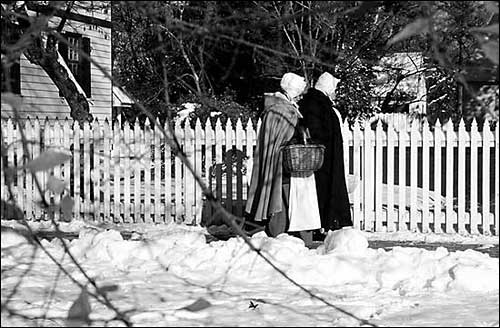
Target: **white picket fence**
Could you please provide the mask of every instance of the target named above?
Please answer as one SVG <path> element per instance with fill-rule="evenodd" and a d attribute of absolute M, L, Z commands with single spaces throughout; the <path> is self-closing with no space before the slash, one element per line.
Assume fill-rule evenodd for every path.
<path fill-rule="evenodd" d="M 354 223 L 356 227 L 368 231 L 411 231 L 498 235 L 499 219 L 499 127 L 490 130 L 489 122 L 479 129 L 475 121 L 467 129 L 463 121 L 455 131 L 451 122 L 431 127 L 425 122 L 412 125 L 409 130 L 394 131 L 391 126 L 385 131 L 380 122 L 374 130 L 368 121 L 363 124 L 357 123 L 350 128 L 344 123 L 344 148 L 346 173 Z M 125 124 L 124 128 L 117 123 L 95 122 L 81 126 L 73 122 L 43 121 L 35 119 L 22 122 L 30 159 L 49 149 L 65 149 L 73 154 L 72 159 L 49 172 L 35 173 L 43 189 L 50 174 L 66 181 L 69 194 L 74 198 L 73 217 L 104 222 L 184 222 L 188 224 L 200 224 L 211 212 L 192 176 L 172 151 L 159 129 Z M 212 189 L 225 208 L 237 215 L 243 214 L 253 153 L 258 127 L 238 121 L 235 127 L 217 121 L 214 128 L 209 123 L 205 129 L 198 120 L 194 129 L 176 123 L 175 132 L 180 144 L 196 170 Z M 52 214 L 57 219 L 64 219 L 59 211 L 52 212 L 35 205 L 41 198 L 32 175 L 22 168 L 6 176 L 13 178 L 10 189 L 17 204 L 28 220 L 47 220 Z M 2 135 L 5 143 L 2 161 L 8 160 L 8 167 L 23 166 L 23 150 L 19 128 L 9 119 L 1 122 Z M 4 166 L 2 162 L 1 184 L 2 200 L 9 200 L 9 192 L 3 172 Z M 45 197 L 56 206 L 63 196 L 45 190 Z M 12 218 L 13 212 L 2 203 L 3 217 Z"/>

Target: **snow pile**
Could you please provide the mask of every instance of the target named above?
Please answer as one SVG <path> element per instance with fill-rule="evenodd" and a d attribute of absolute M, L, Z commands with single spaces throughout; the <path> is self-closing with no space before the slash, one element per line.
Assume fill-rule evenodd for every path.
<path fill-rule="evenodd" d="M 252 244 L 289 276 L 302 284 L 314 286 L 341 286 L 345 284 L 359 284 L 381 289 L 397 290 L 400 294 L 419 293 L 423 290 L 488 292 L 499 291 L 499 260 L 473 250 L 450 252 L 442 247 L 432 251 L 416 248 L 396 247 L 390 251 L 370 249 L 366 238 L 361 231 L 351 228 L 346 228 L 334 232 L 330 232 L 323 245 L 316 250 L 305 247 L 301 239 L 283 233 L 276 238 L 268 238 L 263 231 L 251 237 Z M 170 229 L 157 233 L 151 231 L 144 234 L 142 240 L 124 240 L 117 230 L 100 231 L 96 229 L 84 229 L 78 238 L 69 243 L 71 252 L 84 263 L 109 267 L 116 270 L 137 271 L 167 270 L 172 273 L 200 283 L 227 281 L 277 285 L 290 284 L 283 277 L 245 243 L 242 238 L 232 238 L 227 241 L 206 243 L 204 232 L 200 229 L 187 229 L 181 225 L 172 225 Z M 53 248 L 62 247 L 57 243 L 50 243 Z M 2 248 L 4 238 L 2 232 Z"/>
<path fill-rule="evenodd" d="M 193 113 L 199 108 L 201 107 L 201 104 L 195 103 L 191 103 L 187 102 L 189 103 L 183 103 L 181 106 L 184 108 L 177 112 L 177 119 L 181 122 L 188 118 Z"/>
<path fill-rule="evenodd" d="M 2 228 L 1 237 L 1 249 L 19 246 L 20 246 L 27 243 L 28 241 L 24 236 L 14 231 L 10 230 L 5 230 L 5 232 Z"/>
<path fill-rule="evenodd" d="M 357 254 L 363 254 L 368 247 L 368 240 L 360 231 L 355 229 L 351 227 L 345 227 L 341 229 L 334 231 L 329 231 L 327 236 L 324 241 L 324 245 L 321 245 L 317 250 L 322 254 L 329 253 L 333 251 L 340 253 Z"/>

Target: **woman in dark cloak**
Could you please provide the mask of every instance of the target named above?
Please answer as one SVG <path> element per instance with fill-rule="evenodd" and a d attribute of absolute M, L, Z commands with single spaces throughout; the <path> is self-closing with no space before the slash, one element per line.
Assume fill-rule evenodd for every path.
<path fill-rule="evenodd" d="M 334 109 L 332 99 L 334 99 L 336 87 L 340 81 L 325 71 L 318 79 L 314 87 L 309 90 L 299 102 L 299 109 L 303 117 L 304 125 L 309 131 L 312 140 L 325 146 L 324 161 L 322 167 L 315 172 L 317 194 L 322 228 L 325 232 L 353 225 L 351 217 L 350 204 L 346 184 L 344 169 L 343 143 L 340 114 Z"/>

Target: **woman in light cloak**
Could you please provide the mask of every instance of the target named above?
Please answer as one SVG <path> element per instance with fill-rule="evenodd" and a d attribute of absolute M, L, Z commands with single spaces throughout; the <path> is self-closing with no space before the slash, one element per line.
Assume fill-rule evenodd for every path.
<path fill-rule="evenodd" d="M 257 144 L 253 159 L 253 164 L 247 201 L 245 210 L 249 218 L 257 222 L 263 222 L 266 226 L 266 233 L 270 236 L 276 236 L 281 233 L 288 231 L 290 226 L 290 218 L 293 222 L 294 217 L 289 217 L 289 210 L 294 209 L 300 215 L 304 213 L 311 214 L 310 210 L 297 211 L 299 204 L 303 201 L 299 196 L 296 179 L 284 172 L 282 164 L 282 148 L 293 138 L 298 120 L 302 116 L 298 110 L 296 102 L 304 91 L 307 85 L 304 78 L 293 73 L 285 73 L 280 84 L 283 91 L 264 95 L 264 111 L 262 115 L 262 122 L 258 133 Z M 303 229 L 299 226 L 303 230 L 310 230 L 319 228 L 319 210 L 316 218 L 301 218 L 314 223 Z M 315 199 L 317 204 L 316 193 L 313 191 L 313 206 Z M 289 193 L 292 189 L 293 194 Z"/>

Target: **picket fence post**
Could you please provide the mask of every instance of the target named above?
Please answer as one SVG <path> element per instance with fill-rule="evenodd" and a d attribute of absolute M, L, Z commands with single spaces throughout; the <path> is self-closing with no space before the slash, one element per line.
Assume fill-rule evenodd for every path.
<path fill-rule="evenodd" d="M 387 129 L 387 182 L 386 186 L 387 192 L 386 191 L 387 197 L 387 231 L 390 232 L 396 231 L 395 225 L 396 221 L 396 217 L 394 209 L 394 185 L 395 187 L 394 179 L 395 175 L 394 166 L 394 147 L 396 140 L 396 133 L 392 122 L 389 122 Z"/>
<path fill-rule="evenodd" d="M 25 168 L 23 169 L 23 173 L 25 177 L 26 185 L 26 189 L 25 193 L 26 197 L 25 210 L 25 217 L 32 218 L 34 214 L 34 207 L 36 207 L 33 202 L 33 192 L 34 194 L 33 185 L 33 181 L 31 172 Z M 24 125 L 25 133 L 25 137 L 27 142 L 26 147 L 28 152 L 30 156 L 29 158 L 24 158 L 23 164 L 25 164 L 31 160 L 33 155 L 33 145 L 35 141 L 32 124 L 29 118 L 25 122 L 25 127 Z M 69 175 L 65 174 L 65 179 Z"/>
<path fill-rule="evenodd" d="M 167 223 L 172 223 L 172 193 L 171 189 L 172 183 L 171 184 L 172 176 L 172 165 L 171 158 L 172 154 L 171 147 L 168 141 L 163 135 L 161 143 L 164 144 L 164 168 L 165 172 L 164 199 L 165 206 L 164 213 L 165 217 L 164 222 Z M 169 122 L 165 121 L 163 128 L 166 131 L 170 132 Z"/>
<path fill-rule="evenodd" d="M 406 212 L 406 151 L 407 133 L 406 129 L 401 129 L 398 134 L 398 169 L 399 173 L 398 178 L 398 231 L 404 231 L 408 230 L 406 224 L 407 219 Z"/>
<path fill-rule="evenodd" d="M 465 149 L 468 135 L 465 130 L 465 124 L 463 118 L 459 121 L 458 134 L 458 180 L 456 183 L 458 184 L 457 201 L 457 213 L 458 227 L 457 231 L 462 234 L 466 233 L 465 204 L 466 204 L 465 199 L 466 170 L 465 153 Z"/>
<path fill-rule="evenodd" d="M 195 123 L 194 148 L 194 169 L 196 173 L 200 176 L 202 176 L 202 145 L 204 138 L 201 122 L 199 118 L 197 118 Z M 194 178 L 191 182 L 195 185 L 193 186 L 194 198 L 194 221 L 197 225 L 201 223 L 202 205 L 202 193 L 201 188 Z"/>
<path fill-rule="evenodd" d="M 373 181 L 374 179 L 374 171 L 375 167 L 374 162 L 375 158 L 374 154 L 375 148 L 372 142 L 375 142 L 374 135 L 370 125 L 369 121 L 365 121 L 363 134 L 364 138 L 364 145 L 363 158 L 365 179 L 364 182 L 364 216 L 365 230 L 370 231 L 374 231 L 375 226 L 374 209 L 374 196 L 375 190 Z"/>
<path fill-rule="evenodd" d="M 124 144 L 119 148 L 123 151 L 120 156 L 120 171 L 123 172 L 123 200 L 124 198 L 123 207 L 123 223 L 133 222 L 130 219 L 131 214 L 130 210 L 131 198 L 131 185 L 130 162 L 130 158 L 131 150 L 130 152 L 131 142 L 131 131 L 129 122 L 125 121 L 122 123 L 124 124 L 123 129 L 119 129 L 123 134 L 123 139 L 120 141 Z"/>
<path fill-rule="evenodd" d="M 92 143 L 93 147 L 91 150 L 91 156 L 93 159 L 93 166 L 92 173 L 94 173 L 89 176 L 92 180 L 93 188 L 92 198 L 93 202 L 93 213 L 92 217 L 94 221 L 100 221 L 100 214 L 102 211 L 100 197 L 101 188 L 100 187 L 101 154 L 101 138 L 103 130 L 99 121 L 96 118 L 92 123 Z"/>
<path fill-rule="evenodd" d="M 81 197 L 82 195 L 80 189 L 80 175 L 81 155 L 81 151 L 80 135 L 81 129 L 79 121 L 75 121 L 73 125 L 73 187 L 73 198 L 74 202 L 73 211 L 73 218 L 80 218 L 81 208 Z M 39 150 L 33 154 L 35 155 L 39 155 Z"/>
<path fill-rule="evenodd" d="M 430 176 L 429 172 L 430 162 L 430 148 L 429 150 L 430 141 L 429 140 L 431 136 L 429 129 L 429 125 L 427 119 L 424 117 L 422 127 L 422 191 L 422 232 L 427 234 L 430 230 L 429 223 L 430 216 L 429 218 L 429 201 L 425 201 L 429 198 L 429 192 Z"/>
<path fill-rule="evenodd" d="M 133 125 L 134 126 L 133 133 L 134 136 L 133 159 L 134 189 L 134 194 L 133 198 L 134 206 L 133 205 L 134 212 L 133 223 L 139 223 L 143 221 L 141 215 L 142 211 L 141 198 L 141 174 L 142 152 L 142 147 L 143 143 L 141 137 L 141 130 L 139 120 L 136 118 Z"/>
<path fill-rule="evenodd" d="M 111 202 L 110 198 L 111 194 L 110 189 L 110 180 L 111 176 L 110 172 L 111 152 L 111 139 L 112 137 L 110 123 L 106 118 L 103 125 L 103 168 L 102 179 L 103 193 L 103 223 L 109 220 L 111 212 L 110 203 Z"/>
<path fill-rule="evenodd" d="M 70 153 L 71 143 L 71 137 L 72 133 L 70 123 L 67 117 L 64 121 L 63 126 L 63 146 L 64 150 Z M 65 161 L 63 168 L 63 179 L 65 182 L 68 189 L 68 191 L 70 186 L 71 180 L 71 162 L 70 160 L 66 162 Z M 65 217 L 64 217 L 65 222 L 69 218 Z M 31 178 L 31 175 L 29 175 L 29 178 Z M 65 191 L 65 194 L 67 194 L 67 191 Z M 30 190 L 29 187 L 28 190 Z M 28 174 L 27 177 L 28 179 Z"/>
<path fill-rule="evenodd" d="M 144 184 L 144 223 L 152 223 L 153 221 L 151 215 L 151 167 L 151 147 L 152 143 L 151 138 L 151 133 L 150 122 L 147 118 L 144 124 L 143 143 L 143 161 L 145 175 Z"/>
<path fill-rule="evenodd" d="M 162 182 L 161 173 L 161 161 L 162 153 L 161 146 L 164 142 L 159 128 L 161 126 L 159 121 L 157 117 L 154 126 L 153 133 L 154 139 L 153 143 L 154 151 L 154 161 L 153 165 L 154 169 L 154 222 L 157 223 L 164 222 L 164 219 L 162 219 L 162 215 L 161 206 L 162 195 L 161 180 Z"/>
<path fill-rule="evenodd" d="M 182 170 L 182 164 L 179 157 L 175 156 L 175 182 L 174 186 L 175 190 L 175 217 L 176 221 L 179 221 L 179 218 L 185 218 L 185 211 L 182 204 L 183 183 L 182 179 L 183 175 Z M 180 123 L 180 121 L 175 121 L 175 135 L 179 142 L 181 147 L 184 146 L 184 140 Z"/>
<path fill-rule="evenodd" d="M 8 119 L 5 131 L 8 150 L 7 160 L 8 168 L 12 169 L 15 164 L 14 161 L 14 151 L 13 149 L 14 145 L 14 141 L 15 135 L 13 123 L 11 119 Z M 6 178 L 8 184 L 10 184 L 10 189 L 8 193 L 7 199 L 12 199 L 17 201 L 16 195 L 15 197 L 14 193 L 13 178 L 13 171 L 9 171 Z M 6 212 L 6 217 L 10 217 L 14 214 L 7 207 Z"/>
<path fill-rule="evenodd" d="M 23 145 L 21 135 L 21 129 L 25 129 L 25 124 L 22 122 L 18 122 L 15 124 L 16 134 L 16 140 L 15 144 L 16 154 L 16 161 L 15 165 L 17 168 L 21 168 L 23 164 Z M 25 174 L 26 169 L 20 169 L 22 170 L 17 170 L 16 175 L 16 185 L 17 203 L 20 208 L 25 208 L 26 204 L 25 197 L 26 193 L 23 190 L 23 181 Z"/>
<path fill-rule="evenodd" d="M 454 212 L 452 207 L 454 206 L 453 201 L 454 169 L 454 149 L 455 133 L 453 130 L 453 124 L 450 118 L 444 127 L 446 134 L 446 166 L 445 199 L 446 208 L 445 211 L 446 219 L 445 229 L 446 233 L 450 233 L 455 232 L 453 226 L 454 222 L 453 217 Z"/>
<path fill-rule="evenodd" d="M 439 233 L 443 232 L 442 227 L 442 223 L 444 223 L 442 219 L 442 204 L 441 200 L 442 190 L 442 178 L 439 172 L 442 172 L 442 144 L 444 137 L 441 122 L 438 120 L 435 125 L 434 134 L 434 232 Z"/>
<path fill-rule="evenodd" d="M 482 224 L 483 234 L 490 234 L 490 226 L 493 222 L 490 222 L 490 195 L 489 191 L 490 181 L 490 146 L 492 135 L 490 127 L 489 122 L 485 121 L 484 120 L 482 132 L 483 130 L 482 137 L 483 141 L 482 146 Z M 498 221 L 498 217 L 495 219 Z"/>
<path fill-rule="evenodd" d="M 220 119 L 221 118 L 217 118 L 215 126 L 215 157 L 216 163 L 222 163 L 222 146 L 224 138 L 224 133 L 222 129 L 222 125 Z M 216 165 L 216 197 L 220 202 L 222 199 L 222 175 L 220 171 L 220 165 Z"/>
<path fill-rule="evenodd" d="M 353 224 L 355 229 L 361 229 L 361 220 L 364 216 L 364 200 L 362 203 L 361 198 L 364 188 L 362 181 L 364 181 L 365 177 L 363 170 L 363 165 L 361 153 L 361 134 L 360 123 L 356 120 L 353 127 L 353 134 L 354 138 L 353 143 L 353 153 L 354 175 L 360 179 L 359 185 L 353 192 L 353 204 L 354 208 L 353 213 Z"/>
<path fill-rule="evenodd" d="M 471 172 L 470 182 L 471 180 L 470 189 L 470 230 L 471 234 L 478 234 L 479 217 L 477 204 L 478 198 L 478 143 L 480 136 L 478 131 L 477 122 L 475 118 L 474 118 L 471 124 L 470 139 L 470 149 L 471 147 L 470 155 L 471 160 L 470 164 Z"/>
<path fill-rule="evenodd" d="M 374 196 L 375 218 L 375 222 L 374 231 L 381 231 L 383 226 L 382 211 L 382 205 L 383 187 L 382 183 L 383 171 L 383 146 L 384 142 L 383 133 L 383 126 L 381 121 L 379 120 L 376 125 L 375 144 L 375 162 L 374 168 L 375 180 Z"/>
<path fill-rule="evenodd" d="M 412 120 L 410 127 L 410 156 L 409 160 L 410 182 L 410 204 L 409 213 L 410 227 L 410 231 L 417 232 L 418 228 L 418 224 L 417 213 L 417 189 L 418 167 L 419 165 L 417 148 L 420 140 L 421 142 L 421 135 L 418 130 L 419 129 L 417 125 L 415 120 Z"/>
<path fill-rule="evenodd" d="M 113 213 L 113 223 L 121 223 L 120 206 L 120 163 L 121 133 L 121 128 L 118 121 L 116 119 L 113 123 L 113 129 L 112 127 L 113 135 L 113 149 L 112 154 L 113 176 Z"/>

